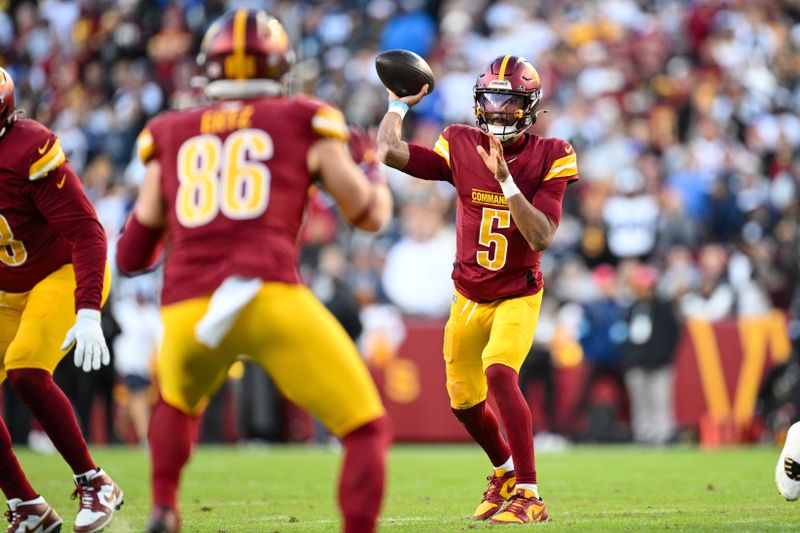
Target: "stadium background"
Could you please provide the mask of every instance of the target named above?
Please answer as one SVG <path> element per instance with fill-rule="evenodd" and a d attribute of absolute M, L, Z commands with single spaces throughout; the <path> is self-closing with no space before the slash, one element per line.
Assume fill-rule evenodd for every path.
<path fill-rule="evenodd" d="M 797 209 L 800 81 L 800 9 L 794 1 L 550 1 L 510 2 L 386 0 L 339 2 L 108 2 L 48 0 L 40 3 L 0 0 L 0 61 L 17 80 L 19 108 L 51 127 L 59 136 L 108 233 L 111 250 L 128 213 L 143 169 L 134 157 L 133 142 L 147 120 L 162 109 L 187 107 L 202 102 L 202 91 L 191 84 L 199 39 L 209 22 L 230 7 L 263 7 L 284 21 L 299 58 L 290 84 L 339 105 L 352 123 L 374 127 L 385 112 L 386 97 L 373 68 L 374 56 L 383 49 L 408 48 L 426 56 L 437 78 L 437 90 L 406 118 L 407 137 L 431 146 L 445 124 L 472 121 L 472 84 L 488 59 L 507 53 L 526 56 L 542 74 L 545 109 L 533 131 L 570 140 L 577 151 L 582 182 L 570 188 L 556 241 L 544 255 L 545 300 L 531 360 L 534 377 L 550 376 L 552 387 L 526 383 L 538 428 L 580 440 L 628 440 L 628 407 L 624 388 L 617 384 L 627 365 L 620 346 L 627 334 L 620 317 L 642 279 L 641 261 L 656 267 L 658 295 L 674 304 L 682 323 L 675 364 L 676 415 L 684 436 L 708 443 L 772 438 L 772 430 L 796 415 L 786 410 L 755 419 L 757 390 L 767 367 L 790 357 L 786 316 L 797 284 L 798 242 Z M 400 438 L 435 441 L 467 438 L 448 412 L 440 361 L 441 331 L 452 291 L 449 275 L 455 241 L 453 189 L 445 185 L 424 183 L 388 170 L 398 212 L 389 230 L 377 239 L 345 228 L 324 195 L 315 193 L 303 236 L 302 275 L 357 339 L 387 399 Z M 158 327 L 154 318 L 158 275 L 132 281 L 116 279 L 106 318 L 108 334 L 114 332 L 116 371 L 84 376 L 64 363 L 58 373 L 93 440 L 132 441 L 127 414 L 131 393 L 147 380 Z M 326 438 L 319 428 L 279 400 L 261 376 L 238 367 L 206 418 L 205 440 Z M 6 415 L 16 440 L 28 440 L 28 420 L 8 389 L 3 392 Z M 601 326 L 586 321 L 592 305 L 608 311 Z M 588 389 L 583 385 L 594 369 L 599 379 Z"/>

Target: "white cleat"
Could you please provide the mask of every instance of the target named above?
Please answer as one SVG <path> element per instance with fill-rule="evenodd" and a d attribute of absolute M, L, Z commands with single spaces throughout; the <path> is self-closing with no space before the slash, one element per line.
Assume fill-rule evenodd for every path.
<path fill-rule="evenodd" d="M 61 531 L 62 521 L 58 515 L 46 502 L 43 497 L 40 496 L 32 500 L 24 501 L 18 498 L 12 499 L 7 502 L 8 508 L 6 515 L 9 525 L 5 533 L 58 533 Z"/>
<path fill-rule="evenodd" d="M 111 522 L 114 512 L 122 506 L 124 500 L 122 491 L 115 483 L 101 468 L 78 476 L 74 476 L 76 487 L 72 498 L 80 498 L 79 510 L 75 520 L 74 531 L 78 533 L 95 533 L 100 531 Z"/>
<path fill-rule="evenodd" d="M 785 443 L 777 462 L 775 472 L 775 479 L 778 490 L 781 495 L 788 500 L 794 501 L 800 498 L 800 422 L 796 422 L 790 428 L 787 434 Z"/>

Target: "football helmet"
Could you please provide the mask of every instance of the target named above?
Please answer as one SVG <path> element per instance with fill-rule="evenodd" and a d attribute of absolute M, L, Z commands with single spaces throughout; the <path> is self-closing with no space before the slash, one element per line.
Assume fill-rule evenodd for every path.
<path fill-rule="evenodd" d="M 516 56 L 506 55 L 495 58 L 477 78 L 473 91 L 476 118 L 480 129 L 495 136 L 502 141 L 508 140 L 521 134 L 534 123 L 541 97 L 541 84 L 538 72 L 526 59 Z"/>
<path fill-rule="evenodd" d="M 14 81 L 8 72 L 0 66 L 0 137 L 6 132 L 7 128 L 16 118 L 15 107 Z"/>
<path fill-rule="evenodd" d="M 210 26 L 203 39 L 197 61 L 209 82 L 206 91 L 209 96 L 221 98 L 229 97 L 224 93 L 248 91 L 263 92 L 273 92 L 282 88 L 281 81 L 289 71 L 293 61 L 293 55 L 285 29 L 279 21 L 262 10 L 241 8 L 227 12 Z M 230 97 L 242 97 L 240 94 Z"/>

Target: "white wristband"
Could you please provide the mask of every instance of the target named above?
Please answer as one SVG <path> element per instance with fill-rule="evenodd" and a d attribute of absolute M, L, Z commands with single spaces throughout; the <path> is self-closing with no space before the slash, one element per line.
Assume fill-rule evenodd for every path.
<path fill-rule="evenodd" d="M 514 181 L 512 176 L 509 174 L 504 181 L 499 182 L 503 193 L 506 199 L 508 199 L 513 196 L 517 194 L 521 194 L 521 192 Z"/>
<path fill-rule="evenodd" d="M 387 113 L 395 113 L 399 115 L 402 120 L 404 118 L 409 109 L 408 105 L 402 102 L 398 101 L 393 101 L 389 103 Z"/>

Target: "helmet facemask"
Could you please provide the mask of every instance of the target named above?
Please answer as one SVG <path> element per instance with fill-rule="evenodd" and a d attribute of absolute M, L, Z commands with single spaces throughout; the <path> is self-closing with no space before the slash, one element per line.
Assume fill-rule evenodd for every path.
<path fill-rule="evenodd" d="M 474 92 L 475 112 L 480 129 L 493 135 L 501 141 L 506 141 L 520 135 L 536 121 L 536 109 L 540 101 L 541 91 L 537 89 L 529 92 L 510 89 L 510 83 L 502 81 L 491 81 L 488 87 L 475 87 Z M 500 87 L 502 83 L 504 87 Z"/>

